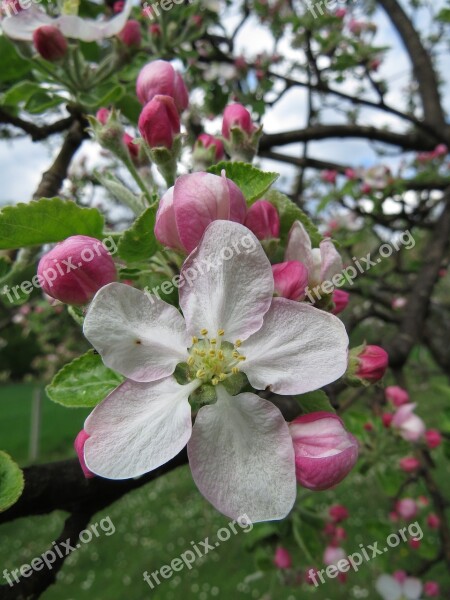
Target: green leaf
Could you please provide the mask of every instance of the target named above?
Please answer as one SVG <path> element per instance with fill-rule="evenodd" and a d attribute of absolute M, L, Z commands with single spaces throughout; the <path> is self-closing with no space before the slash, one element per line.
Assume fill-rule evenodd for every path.
<path fill-rule="evenodd" d="M 68 237 L 79 234 L 101 239 L 104 221 L 102 216 L 96 209 L 80 207 L 71 201 L 66 201 L 59 198 L 35 200 L 27 204 L 23 203 L 12 206 L 5 206 L 0 212 L 0 229 L 2 233 L 0 241 L 0 249 L 13 249 L 28 246 L 40 245 L 46 243 L 62 241 Z"/>
<path fill-rule="evenodd" d="M 1 102 L 2 105 L 8 105 L 15 106 L 22 102 L 26 102 L 30 99 L 32 95 L 36 93 L 41 89 L 38 83 L 27 81 L 23 81 L 11 87 L 6 93 L 2 95 Z"/>
<path fill-rule="evenodd" d="M 68 407 L 94 407 L 122 382 L 124 378 L 104 365 L 100 356 L 90 349 L 89 351 L 66 365 L 56 374 L 52 381 L 46 388 L 47 396 L 55 402 Z"/>
<path fill-rule="evenodd" d="M 0 39 L 0 55 L 2 59 L 2 66 L 0 70 L 0 82 L 4 82 L 22 80 L 27 73 L 31 72 L 32 65 L 30 60 L 25 59 L 19 55 L 13 43 L 8 38 L 1 34 Z"/>
<path fill-rule="evenodd" d="M 236 183 L 241 190 L 248 203 L 251 203 L 257 199 L 262 197 L 279 176 L 279 174 L 272 172 L 265 172 L 256 168 L 249 164 L 241 162 L 229 162 L 223 161 L 207 169 L 209 172 L 217 175 L 221 175 L 222 170 L 225 170 L 227 177 Z"/>
<path fill-rule="evenodd" d="M 24 488 L 24 479 L 22 471 L 9 455 L 2 451 L 0 451 L 0 513 L 6 510 L 18 500 L 22 493 Z"/>
<path fill-rule="evenodd" d="M 39 114 L 49 109 L 59 105 L 67 102 L 68 99 L 53 93 L 47 93 L 41 90 L 40 90 L 29 98 L 25 105 L 25 110 L 33 114 Z"/>
<path fill-rule="evenodd" d="M 276 207 L 280 216 L 280 234 L 282 238 L 287 235 L 294 221 L 298 220 L 303 224 L 311 239 L 313 247 L 317 247 L 323 238 L 317 228 L 307 215 L 294 203 L 284 194 L 275 190 L 271 190 L 266 194 L 265 198 Z"/>
<path fill-rule="evenodd" d="M 327 395 L 323 390 L 319 390 L 311 392 L 304 394 L 295 396 L 304 414 L 305 413 L 309 413 L 322 411 L 326 412 L 330 412 L 334 413 L 335 409 L 333 408 Z"/>
<path fill-rule="evenodd" d="M 148 259 L 159 250 L 159 245 L 154 234 L 154 230 L 157 206 L 149 207 L 141 216 L 139 216 L 131 227 L 123 233 L 119 243 L 118 250 L 119 255 L 124 259 L 130 262 L 135 262 Z"/>

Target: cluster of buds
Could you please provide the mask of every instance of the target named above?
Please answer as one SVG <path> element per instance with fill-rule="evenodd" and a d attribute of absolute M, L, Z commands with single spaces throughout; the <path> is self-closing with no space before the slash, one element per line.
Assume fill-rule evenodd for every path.
<path fill-rule="evenodd" d="M 224 145 L 222 140 L 217 137 L 206 133 L 202 133 L 198 137 L 193 150 L 193 162 L 196 170 L 204 170 L 210 166 L 222 160 L 225 156 Z"/>
<path fill-rule="evenodd" d="M 248 110 L 242 104 L 236 103 L 227 106 L 224 111 L 222 125 L 222 135 L 224 139 L 225 148 L 227 152 L 233 160 L 251 162 L 257 151 L 259 142 L 262 132 L 262 127 L 258 127 L 253 123 L 252 118 Z"/>
<path fill-rule="evenodd" d="M 449 152 L 449 148 L 444 144 L 439 144 L 433 151 L 429 152 L 423 152 L 418 154 L 416 159 L 418 163 L 426 163 L 435 160 L 442 160 Z"/>

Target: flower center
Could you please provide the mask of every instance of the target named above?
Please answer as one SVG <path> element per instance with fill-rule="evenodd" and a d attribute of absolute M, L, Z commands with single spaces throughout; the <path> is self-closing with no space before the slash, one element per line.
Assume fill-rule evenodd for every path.
<path fill-rule="evenodd" d="M 239 366 L 242 361 L 245 361 L 246 357 L 240 354 L 238 349 L 241 345 L 241 340 L 236 340 L 234 344 L 223 340 L 223 337 L 225 333 L 223 329 L 218 330 L 216 337 L 209 337 L 207 328 L 200 331 L 200 337 L 194 336 L 192 339 L 192 345 L 189 350 L 189 357 L 187 362 L 194 377 L 203 383 L 210 382 L 214 385 L 217 385 L 232 375 L 239 373 Z"/>

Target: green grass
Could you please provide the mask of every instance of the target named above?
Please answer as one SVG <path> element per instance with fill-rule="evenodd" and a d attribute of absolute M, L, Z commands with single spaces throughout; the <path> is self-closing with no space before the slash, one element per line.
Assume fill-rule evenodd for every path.
<path fill-rule="evenodd" d="M 373 588 L 374 581 L 380 573 L 418 564 L 418 558 L 403 544 L 385 555 L 361 566 L 360 571 L 349 575 L 347 584 L 343 585 L 331 580 L 317 589 L 289 581 L 290 585 L 281 584 L 279 573 L 272 570 L 263 574 L 248 547 L 265 531 L 266 524 L 257 524 L 249 534 L 241 531 L 195 562 L 191 570 L 185 568 L 153 590 L 143 581 L 143 572 L 156 570 L 192 548 L 191 541 L 197 543 L 207 537 L 214 543 L 217 539 L 216 532 L 229 523 L 229 519 L 216 512 L 201 496 L 193 483 L 188 467 L 183 467 L 144 487 L 129 494 L 94 517 L 91 524 L 109 516 L 117 531 L 108 537 L 98 528 L 101 535 L 79 549 L 70 556 L 59 574 L 57 584 L 41 596 L 45 600 L 121 600 L 125 597 L 135 600 L 153 599 L 213 600 L 217 598 L 229 599 L 292 600 L 311 596 L 319 600 L 346 600 L 357 597 L 380 600 Z M 331 502 L 336 501 L 347 504 L 352 518 L 345 524 L 349 539 L 343 545 L 348 552 L 358 551 L 360 542 L 366 546 L 376 541 L 382 542 L 388 534 L 397 531 L 399 526 L 386 521 L 389 503 L 374 472 L 364 476 L 355 472 L 335 491 L 309 495 L 301 505 L 325 511 Z M 65 516 L 62 512 L 46 516 L 27 518 L 3 525 L 0 530 L 0 565 L 11 571 L 43 553 L 60 533 Z M 0 447 L 8 452 L 22 465 L 27 464 L 32 385 L 16 385 L 0 387 Z M 72 442 L 88 411 L 66 409 L 45 398 L 43 402 L 41 452 L 39 461 L 49 461 L 74 456 Z M 425 556 L 434 554 L 436 535 L 427 530 L 420 553 Z M 291 548 L 295 566 L 309 564 L 305 554 L 292 544 Z M 356 408 L 348 423 L 359 429 L 367 415 Z M 426 577 L 447 583 L 444 567 L 438 565 Z M 310 549 L 308 535 L 317 538 L 317 533 L 310 529 L 307 516 L 301 530 Z M 424 413 L 425 402 L 438 402 L 438 392 L 428 392 L 421 406 Z M 448 468 L 438 471 L 438 479 L 448 477 Z M 424 530 L 425 511 L 420 518 Z"/>

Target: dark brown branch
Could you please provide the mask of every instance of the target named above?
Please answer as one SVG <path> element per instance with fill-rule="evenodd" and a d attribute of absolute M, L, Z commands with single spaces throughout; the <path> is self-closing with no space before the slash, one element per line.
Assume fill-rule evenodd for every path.
<path fill-rule="evenodd" d="M 73 115 L 51 124 L 42 126 L 38 126 L 33 123 L 24 120 L 8 113 L 5 109 L 0 107 L 0 123 L 4 124 L 8 124 L 18 128 L 30 135 L 32 141 L 39 141 L 45 139 L 54 134 L 63 132 L 71 126 L 74 120 Z"/>

